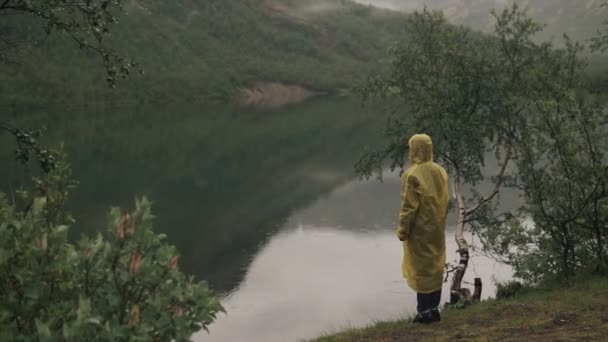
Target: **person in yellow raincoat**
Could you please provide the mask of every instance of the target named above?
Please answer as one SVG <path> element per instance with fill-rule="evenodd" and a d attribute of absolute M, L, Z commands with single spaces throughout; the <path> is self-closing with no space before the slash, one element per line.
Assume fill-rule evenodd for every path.
<path fill-rule="evenodd" d="M 428 323 L 441 320 L 438 308 L 441 298 L 441 291 L 446 258 L 446 247 L 445 234 L 449 200 L 448 185 L 448 175 L 444 168 L 433 162 L 433 147 L 431 138 L 425 134 L 419 134 L 411 137 L 409 141 L 409 160 L 411 165 L 402 175 L 401 205 L 397 235 L 403 246 L 402 272 L 408 284 L 417 294 L 418 305 L 417 309 L 418 313 L 413 322 Z"/>

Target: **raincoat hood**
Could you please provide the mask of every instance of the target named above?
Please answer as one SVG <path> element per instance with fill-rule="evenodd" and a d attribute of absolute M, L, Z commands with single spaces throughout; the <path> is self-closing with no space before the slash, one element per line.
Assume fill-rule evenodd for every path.
<path fill-rule="evenodd" d="M 409 160 L 411 164 L 418 164 L 433 161 L 433 147 L 431 137 L 425 134 L 418 134 L 412 136 L 409 141 Z"/>

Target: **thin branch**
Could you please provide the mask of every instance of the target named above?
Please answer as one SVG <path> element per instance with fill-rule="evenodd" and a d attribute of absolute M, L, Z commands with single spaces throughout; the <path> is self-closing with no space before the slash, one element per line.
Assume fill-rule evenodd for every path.
<path fill-rule="evenodd" d="M 118 77 L 124 78 L 129 74 L 132 67 L 138 72 L 143 73 L 141 68 L 129 60 L 120 56 L 112 50 L 105 47 L 103 36 L 108 30 L 110 25 L 117 21 L 111 13 L 112 7 L 121 8 L 118 2 L 108 5 L 109 2 L 74 1 L 62 0 L 52 4 L 33 7 L 29 2 L 21 1 L 14 3 L 9 0 L 0 0 L 4 2 L 0 6 L 0 13 L 15 11 L 31 15 L 45 21 L 48 30 L 54 30 L 64 33 L 77 44 L 80 48 L 92 51 L 101 57 L 107 74 L 107 80 L 113 87 Z M 63 15 L 68 10 L 70 14 Z M 91 44 L 86 40 L 92 40 Z"/>
<path fill-rule="evenodd" d="M 0 129 L 4 130 L 12 134 L 15 134 L 17 131 L 14 129 L 2 123 L 0 123 Z"/>
<path fill-rule="evenodd" d="M 502 164 L 499 172 L 497 176 L 498 180 L 495 185 L 493 192 L 489 195 L 481 199 L 478 204 L 474 207 L 465 211 L 464 215 L 465 217 L 471 215 L 488 202 L 492 200 L 500 191 L 501 188 L 504 181 L 504 176 L 508 165 L 513 153 L 513 149 L 511 145 L 508 145 L 506 154 Z"/>
<path fill-rule="evenodd" d="M 0 6 L 0 10 L 5 8 L 8 4 L 10 1 L 11 0 L 5 0 Z"/>

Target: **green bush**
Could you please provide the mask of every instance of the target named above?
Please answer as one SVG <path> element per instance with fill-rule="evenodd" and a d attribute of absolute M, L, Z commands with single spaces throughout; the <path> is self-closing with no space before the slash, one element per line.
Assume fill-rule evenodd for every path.
<path fill-rule="evenodd" d="M 20 192 L 18 199 L 8 200 L 6 195 L 0 193 L 0 304 L 0 341 L 13 341 L 48 340 L 111 341 L 134 340 L 159 341 L 186 341 L 195 332 L 208 327 L 223 309 L 220 303 L 204 283 L 198 283 L 178 270 L 178 257 L 176 249 L 164 242 L 165 236 L 156 234 L 151 229 L 152 218 L 151 203 L 145 198 L 136 201 L 135 209 L 130 213 L 113 207 L 110 211 L 108 231 L 105 237 L 100 234 L 93 238 L 83 238 L 74 245 L 67 239 L 68 225 L 73 221 L 64 209 L 69 190 L 73 187 L 70 177 L 70 169 L 65 162 L 59 162 L 53 170 L 40 179 L 35 180 L 33 190 Z"/>
<path fill-rule="evenodd" d="M 496 294 L 496 299 L 505 299 L 510 298 L 521 292 L 524 288 L 521 282 L 515 281 L 509 281 L 502 283 L 497 283 L 496 286 L 497 287 Z"/>

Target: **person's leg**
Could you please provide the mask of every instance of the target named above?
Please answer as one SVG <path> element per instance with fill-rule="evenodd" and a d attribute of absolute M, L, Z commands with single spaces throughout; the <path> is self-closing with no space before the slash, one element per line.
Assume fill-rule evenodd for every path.
<path fill-rule="evenodd" d="M 433 309 L 438 308 L 441 298 L 441 290 L 430 293 L 417 293 L 417 303 L 418 301 L 417 310 L 419 312 L 421 312 Z"/>
<path fill-rule="evenodd" d="M 441 319 L 439 309 L 440 304 L 441 300 L 441 288 L 440 290 L 435 292 L 431 294 L 430 302 L 432 321 L 440 321 Z"/>
<path fill-rule="evenodd" d="M 421 293 L 417 293 L 417 312 L 420 313 L 426 310 L 426 294 Z"/>
<path fill-rule="evenodd" d="M 428 323 L 441 320 L 440 319 L 438 308 L 441 298 L 441 290 L 430 293 L 417 293 L 417 308 L 418 314 L 413 322 Z"/>
<path fill-rule="evenodd" d="M 414 317 L 413 322 L 416 323 L 422 323 L 422 318 L 421 314 L 425 309 L 425 294 L 421 293 L 417 293 L 417 315 Z"/>
<path fill-rule="evenodd" d="M 429 309 L 436 309 L 439 307 L 441 300 L 441 296 L 442 292 L 441 289 L 437 291 L 430 294 L 429 303 Z"/>

